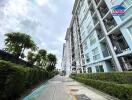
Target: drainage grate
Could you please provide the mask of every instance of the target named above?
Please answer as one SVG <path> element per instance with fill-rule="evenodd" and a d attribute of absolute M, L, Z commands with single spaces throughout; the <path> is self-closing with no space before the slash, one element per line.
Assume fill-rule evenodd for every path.
<path fill-rule="evenodd" d="M 77 89 L 71 89 L 72 92 L 77 92 L 79 90 Z"/>
<path fill-rule="evenodd" d="M 87 95 L 82 94 L 80 95 L 75 95 L 77 98 L 77 100 L 92 100 L 86 96 Z"/>

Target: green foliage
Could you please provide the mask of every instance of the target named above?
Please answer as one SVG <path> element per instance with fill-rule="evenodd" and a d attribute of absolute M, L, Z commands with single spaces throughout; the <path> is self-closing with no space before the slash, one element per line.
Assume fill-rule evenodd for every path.
<path fill-rule="evenodd" d="M 25 90 L 26 89 L 31 87 L 38 83 L 43 81 L 49 78 L 51 78 L 50 73 L 49 73 L 45 70 L 35 68 L 33 69 L 34 68 L 29 68 L 25 66 L 13 64 L 9 62 L 5 61 L 0 61 L 0 100 L 14 100 L 19 97 L 20 97 L 20 96 Z"/>
<path fill-rule="evenodd" d="M 121 84 L 132 84 L 132 72 L 111 72 L 107 73 L 98 73 L 84 74 L 78 74 L 77 76 L 88 79 L 100 80 L 107 81 L 115 82 Z"/>
<path fill-rule="evenodd" d="M 55 66 L 57 62 L 57 60 L 56 56 L 52 54 L 48 54 L 47 57 L 48 64 L 47 69 L 47 71 L 51 71 L 55 70 Z"/>
<path fill-rule="evenodd" d="M 120 99 L 121 100 L 132 100 L 132 87 L 131 78 L 132 72 L 128 72 L 118 73 L 114 72 L 112 73 L 101 73 L 87 74 L 71 75 L 71 79 L 72 78 L 87 85 L 88 85 L 100 90 L 101 91 L 105 92 Z"/>
<path fill-rule="evenodd" d="M 18 57 L 22 57 L 23 58 L 24 57 L 24 53 L 25 49 L 29 49 L 36 50 L 37 49 L 36 45 L 29 35 L 28 35 L 24 33 L 16 32 L 13 32 L 5 34 L 6 37 L 5 42 L 6 47 L 5 50 L 17 56 Z"/>
<path fill-rule="evenodd" d="M 35 63 L 36 59 L 35 57 L 36 57 L 34 53 L 30 51 L 29 51 L 27 56 L 27 60 L 33 65 Z"/>
<path fill-rule="evenodd" d="M 41 66 L 42 68 L 46 67 L 46 61 L 47 63 L 46 59 L 47 51 L 43 49 L 38 50 L 38 53 L 36 55 L 36 59 L 37 65 Z"/>

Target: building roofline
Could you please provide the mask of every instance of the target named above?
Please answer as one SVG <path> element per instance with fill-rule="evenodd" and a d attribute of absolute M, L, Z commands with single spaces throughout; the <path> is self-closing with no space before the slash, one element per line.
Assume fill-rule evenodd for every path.
<path fill-rule="evenodd" d="M 74 15 L 75 12 L 77 8 L 78 4 L 81 0 L 75 0 L 74 6 L 73 7 L 72 14 Z"/>

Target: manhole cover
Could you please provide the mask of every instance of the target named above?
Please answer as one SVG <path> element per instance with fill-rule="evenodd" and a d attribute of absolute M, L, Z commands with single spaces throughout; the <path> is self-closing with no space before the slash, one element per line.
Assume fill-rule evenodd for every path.
<path fill-rule="evenodd" d="M 71 89 L 72 92 L 77 92 L 79 90 L 77 89 Z"/>
<path fill-rule="evenodd" d="M 76 95 L 77 99 L 78 100 L 92 100 L 90 98 L 83 94 L 79 95 Z"/>

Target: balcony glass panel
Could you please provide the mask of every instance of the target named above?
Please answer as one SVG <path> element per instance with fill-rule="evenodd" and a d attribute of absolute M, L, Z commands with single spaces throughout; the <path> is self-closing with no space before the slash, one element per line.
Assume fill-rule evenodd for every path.
<path fill-rule="evenodd" d="M 95 0 L 96 5 L 98 5 L 100 1 L 101 0 Z"/>
<path fill-rule="evenodd" d="M 108 32 L 111 30 L 117 25 L 113 17 L 109 18 L 104 19 L 104 23 L 107 31 Z"/>
<path fill-rule="evenodd" d="M 102 18 L 106 15 L 109 10 L 105 2 L 102 3 L 102 4 L 98 9 Z"/>
<path fill-rule="evenodd" d="M 120 16 L 121 20 L 123 20 L 132 15 L 132 6 L 126 10 L 123 16 Z"/>

